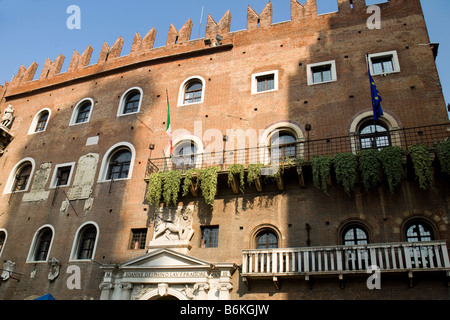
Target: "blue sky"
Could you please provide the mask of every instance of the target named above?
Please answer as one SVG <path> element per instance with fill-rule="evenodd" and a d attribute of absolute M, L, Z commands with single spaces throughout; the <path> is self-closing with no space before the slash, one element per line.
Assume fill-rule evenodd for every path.
<path fill-rule="evenodd" d="M 204 37 L 207 14 L 211 15 L 218 22 L 227 10 L 231 11 L 232 18 L 231 31 L 246 29 L 247 6 L 251 5 L 257 12 L 261 12 L 269 0 L 192 0 L 188 1 L 176 0 L 169 1 L 141 0 L 0 0 L 0 36 L 2 45 L 0 51 L 0 84 L 11 80 L 21 65 L 28 67 L 34 61 L 40 65 L 34 78 L 38 77 L 47 57 L 54 61 L 59 54 L 63 54 L 66 58 L 61 72 L 67 71 L 74 49 L 81 54 L 89 44 L 95 49 L 90 64 L 96 63 L 104 40 L 111 46 L 120 35 L 126 40 L 121 55 L 129 54 L 135 33 L 139 32 L 143 37 L 153 26 L 157 32 L 155 47 L 164 46 L 171 22 L 179 30 L 190 17 L 194 24 L 191 39 Z M 450 103 L 450 38 L 448 34 L 448 15 L 450 11 L 450 0 L 421 0 L 431 40 L 440 44 L 439 54 L 437 64 L 446 102 Z M 273 22 L 290 21 L 290 0 L 272 0 L 273 8 Z M 81 30 L 69 30 L 65 24 L 70 15 L 66 12 L 69 5 L 78 5 L 81 10 Z M 319 13 L 333 12 L 337 10 L 337 0 L 317 0 Z M 366 0 L 367 5 L 383 2 L 379 0 Z M 204 8 L 202 23 L 200 28 L 202 8 Z"/>

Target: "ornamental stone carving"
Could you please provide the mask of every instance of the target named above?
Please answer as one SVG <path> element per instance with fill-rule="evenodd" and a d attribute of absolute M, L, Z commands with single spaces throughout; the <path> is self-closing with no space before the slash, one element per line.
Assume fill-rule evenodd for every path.
<path fill-rule="evenodd" d="M 2 277 L 3 281 L 6 281 L 10 278 L 12 273 L 14 272 L 16 264 L 14 261 L 8 260 L 3 263 L 3 271 L 1 275 L 1 279 Z"/>
<path fill-rule="evenodd" d="M 56 279 L 59 275 L 60 271 L 60 267 L 61 265 L 59 261 L 55 258 L 53 256 L 48 262 L 48 264 L 50 268 L 48 276 L 48 280 L 52 281 Z"/>
<path fill-rule="evenodd" d="M 193 218 L 192 219 L 193 212 L 192 208 L 188 207 L 184 207 L 175 211 L 173 210 L 160 210 L 156 215 L 155 219 L 153 239 L 152 242 L 160 242 L 185 241 L 189 241 L 192 237 L 194 233 L 192 226 Z"/>

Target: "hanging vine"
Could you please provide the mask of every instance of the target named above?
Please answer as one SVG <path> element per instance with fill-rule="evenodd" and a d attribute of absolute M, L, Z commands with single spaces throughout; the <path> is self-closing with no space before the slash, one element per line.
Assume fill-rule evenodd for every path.
<path fill-rule="evenodd" d="M 343 186 L 346 193 L 349 194 L 354 190 L 356 182 L 357 174 L 357 160 L 356 156 L 352 153 L 341 153 L 336 155 L 335 155 L 332 162 L 335 170 L 336 178 L 337 182 Z"/>
<path fill-rule="evenodd" d="M 381 162 L 383 170 L 386 176 L 388 182 L 389 188 L 391 193 L 394 194 L 396 188 L 400 183 L 402 179 L 403 171 L 403 150 L 399 147 L 388 147 L 382 149 L 379 154 L 379 158 Z"/>
<path fill-rule="evenodd" d="M 233 164 L 229 166 L 228 171 L 228 184 L 230 185 L 233 179 L 235 174 L 239 174 L 239 186 L 240 192 L 244 193 L 245 188 L 244 171 L 244 165 L 240 164 Z"/>
<path fill-rule="evenodd" d="M 182 196 L 185 196 L 189 194 L 189 189 L 194 177 L 198 176 L 198 169 L 194 168 L 186 171 L 185 176 L 183 183 L 182 190 Z M 198 180 L 197 178 L 196 185 L 198 184 Z"/>
<path fill-rule="evenodd" d="M 374 149 L 369 149 L 371 150 L 367 150 L 361 151 L 358 155 L 358 163 L 359 169 L 361 176 L 361 178 L 366 190 L 374 187 L 380 183 L 379 172 L 380 168 L 379 151 Z"/>
<path fill-rule="evenodd" d="M 450 175 L 450 140 L 446 140 L 440 142 L 436 144 L 436 151 L 439 161 L 441 169 L 442 172 L 448 175 Z"/>
<path fill-rule="evenodd" d="M 154 204 L 158 205 L 160 201 L 162 193 L 163 188 L 162 187 L 163 175 L 160 171 L 156 173 L 152 173 L 149 178 L 148 186 L 147 191 L 147 199 L 150 205 Z"/>
<path fill-rule="evenodd" d="M 420 188 L 424 190 L 432 189 L 434 185 L 434 181 L 432 171 L 432 160 L 430 156 L 430 153 L 427 147 L 423 145 L 413 145 L 408 148 L 408 153 L 411 158 L 414 168 L 417 181 L 418 180 Z"/>
<path fill-rule="evenodd" d="M 258 163 L 256 164 L 249 164 L 247 168 L 248 171 L 247 176 L 247 183 L 250 185 L 254 183 L 255 183 L 255 181 L 261 177 L 261 170 L 263 166 L 263 164 L 262 163 Z"/>
<path fill-rule="evenodd" d="M 332 158 L 328 156 L 322 156 L 318 157 L 313 157 L 311 161 L 313 176 L 313 183 L 316 188 L 321 189 L 324 193 L 328 194 L 328 186 L 327 179 L 330 174 Z"/>
<path fill-rule="evenodd" d="M 171 204 L 175 206 L 176 206 L 180 189 L 182 172 L 178 170 L 174 170 L 172 171 L 168 171 L 163 174 L 164 178 L 163 195 L 164 203 L 168 206 Z"/>
<path fill-rule="evenodd" d="M 207 204 L 209 204 L 213 209 L 215 196 L 217 191 L 217 181 L 218 173 L 220 169 L 219 167 L 209 167 L 204 169 L 199 170 L 198 176 L 200 183 L 200 187 L 204 198 Z"/>

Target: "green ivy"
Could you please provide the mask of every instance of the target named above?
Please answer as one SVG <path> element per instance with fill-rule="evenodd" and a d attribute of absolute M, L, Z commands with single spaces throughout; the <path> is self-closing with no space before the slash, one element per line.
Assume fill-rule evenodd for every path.
<path fill-rule="evenodd" d="M 380 183 L 379 173 L 380 165 L 379 155 L 379 151 L 375 149 L 366 150 L 362 151 L 358 154 L 358 162 L 359 170 L 361 175 L 361 179 L 364 185 L 366 190 L 368 190 L 373 187 L 374 187 Z"/>
<path fill-rule="evenodd" d="M 178 196 L 180 189 L 182 172 L 178 170 L 172 170 L 174 171 L 170 171 L 164 172 L 164 179 L 163 194 L 164 202 L 168 207 L 171 203 L 174 206 L 178 205 L 177 204 Z"/>
<path fill-rule="evenodd" d="M 434 185 L 434 181 L 432 171 L 432 160 L 430 157 L 430 153 L 427 147 L 423 145 L 413 145 L 408 148 L 408 153 L 411 158 L 414 167 L 416 178 L 419 182 L 419 185 L 422 190 L 432 189 Z"/>
<path fill-rule="evenodd" d="M 232 180 L 234 179 L 234 175 L 237 174 L 239 174 L 240 180 L 239 178 L 240 183 L 239 184 L 239 188 L 242 193 L 244 193 L 245 188 L 244 171 L 244 165 L 242 164 L 233 164 L 229 166 L 228 171 L 228 184 L 230 185 Z"/>
<path fill-rule="evenodd" d="M 152 173 L 149 178 L 148 186 L 147 191 L 147 199 L 150 205 L 155 204 L 159 204 L 161 198 L 163 187 L 162 189 L 163 174 L 162 172 L 158 172 L 156 173 Z"/>
<path fill-rule="evenodd" d="M 207 204 L 214 208 L 214 201 L 217 190 L 217 181 L 218 173 L 220 168 L 216 166 L 214 167 L 210 167 L 203 169 L 199 170 L 198 174 L 198 178 L 200 182 L 200 187 L 204 198 Z"/>
<path fill-rule="evenodd" d="M 436 152 L 438 157 L 442 172 L 448 175 L 450 175 L 450 140 L 446 140 L 440 142 L 436 144 Z"/>
<path fill-rule="evenodd" d="M 395 193 L 395 189 L 400 183 L 402 179 L 403 171 L 403 150 L 399 147 L 388 147 L 382 149 L 379 154 L 379 158 L 381 162 L 383 170 L 386 176 L 388 183 L 390 191 L 393 195 Z"/>
<path fill-rule="evenodd" d="M 261 175 L 261 170 L 263 166 L 263 164 L 262 163 L 259 163 L 255 164 L 249 164 L 247 168 L 248 172 L 247 175 L 247 181 L 249 185 L 250 185 L 255 182 L 255 180 L 259 179 Z"/>
<path fill-rule="evenodd" d="M 330 174 L 332 158 L 328 156 L 321 156 L 319 157 L 313 157 L 311 161 L 313 176 L 313 183 L 316 188 L 320 189 L 328 195 L 327 178 Z"/>
<path fill-rule="evenodd" d="M 183 183 L 182 192 L 182 196 L 187 196 L 189 193 L 189 189 L 194 176 L 198 176 L 198 169 L 194 168 L 186 171 L 185 176 Z M 198 184 L 198 179 L 197 182 Z"/>
<path fill-rule="evenodd" d="M 357 174 L 357 159 L 355 154 L 351 153 L 341 153 L 336 155 L 335 155 L 332 162 L 335 170 L 336 178 L 337 182 L 343 186 L 346 193 L 349 194 L 354 190 L 356 182 Z"/>

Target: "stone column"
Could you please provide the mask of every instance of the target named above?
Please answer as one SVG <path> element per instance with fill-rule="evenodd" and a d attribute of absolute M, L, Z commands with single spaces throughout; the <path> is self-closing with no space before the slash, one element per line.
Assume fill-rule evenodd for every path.
<path fill-rule="evenodd" d="M 131 283 L 123 283 L 120 285 L 122 290 L 121 295 L 121 299 L 124 300 L 129 300 L 131 299 L 131 295 L 132 289 L 133 287 Z"/>
<path fill-rule="evenodd" d="M 111 296 L 111 290 L 113 287 L 112 283 L 104 283 L 104 282 L 99 285 L 99 290 L 100 288 L 101 292 L 100 300 L 110 300 Z"/>

